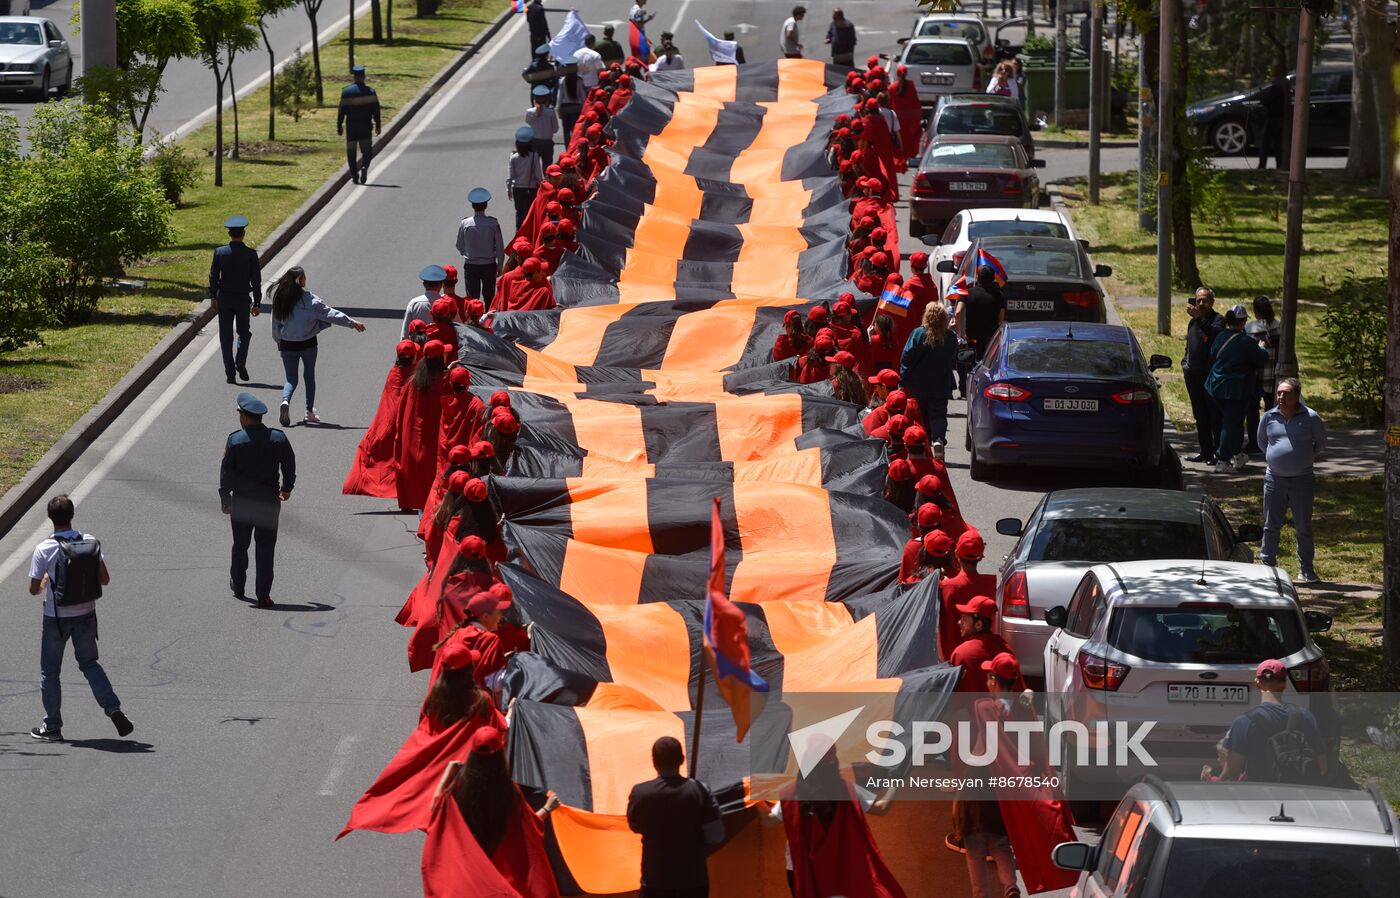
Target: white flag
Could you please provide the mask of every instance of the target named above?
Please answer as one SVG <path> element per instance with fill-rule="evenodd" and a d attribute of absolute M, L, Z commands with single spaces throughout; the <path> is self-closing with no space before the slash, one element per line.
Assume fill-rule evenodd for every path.
<path fill-rule="evenodd" d="M 696 24 L 704 35 L 707 42 L 710 55 L 713 62 L 717 64 L 737 64 L 737 42 L 718 38 L 711 33 L 697 20 Z"/>
<path fill-rule="evenodd" d="M 567 15 L 563 25 L 549 43 L 551 54 L 554 58 L 561 61 L 570 60 L 579 49 L 583 48 L 585 39 L 591 33 L 576 9 L 571 9 Z"/>

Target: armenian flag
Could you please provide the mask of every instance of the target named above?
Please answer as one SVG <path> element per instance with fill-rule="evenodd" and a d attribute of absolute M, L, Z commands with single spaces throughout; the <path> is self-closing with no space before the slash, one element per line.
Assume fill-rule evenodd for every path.
<path fill-rule="evenodd" d="M 750 651 L 746 615 L 725 595 L 725 535 L 720 513 L 720 499 L 715 497 L 712 509 L 711 540 L 711 558 L 704 618 L 704 652 L 714 675 L 718 690 L 731 709 L 736 729 L 736 742 L 742 742 L 749 729 L 751 712 L 750 705 L 753 692 L 767 693 L 768 683 L 750 668 Z"/>
<path fill-rule="evenodd" d="M 513 0 L 514 13 L 521 14 L 525 13 L 526 4 L 526 0 Z"/>
<path fill-rule="evenodd" d="M 1005 269 L 998 259 L 983 249 L 979 248 L 976 259 L 976 268 L 987 266 L 992 268 L 998 286 L 1004 286 L 1008 277 Z"/>
<path fill-rule="evenodd" d="M 951 299 L 955 300 L 963 298 L 969 295 L 969 288 L 967 284 L 966 276 L 962 276 L 951 282 L 949 286 L 945 299 Z"/>
<path fill-rule="evenodd" d="M 904 290 L 896 290 L 887 286 L 882 291 L 877 306 L 877 313 L 882 312 L 904 318 L 908 316 L 910 305 L 912 301 L 912 296 Z"/>
<path fill-rule="evenodd" d="M 633 56 L 644 61 L 650 61 L 651 53 L 649 42 L 645 33 L 635 22 L 629 22 L 629 44 Z"/>

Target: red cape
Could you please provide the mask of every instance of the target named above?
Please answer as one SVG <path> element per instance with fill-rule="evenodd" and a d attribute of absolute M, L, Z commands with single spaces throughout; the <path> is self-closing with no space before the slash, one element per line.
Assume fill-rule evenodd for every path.
<path fill-rule="evenodd" d="M 785 796 L 781 803 L 783 822 L 793 862 L 795 898 L 826 898 L 837 895 L 847 898 L 905 898 L 905 893 L 886 864 L 873 838 L 861 807 L 855 799 L 839 803 L 830 825 L 824 828 L 817 817 L 799 814 L 800 802 Z"/>
<path fill-rule="evenodd" d="M 486 678 L 491 674 L 503 668 L 506 664 L 505 649 L 500 638 L 494 633 L 484 630 L 474 624 L 469 624 L 457 630 L 450 638 L 449 642 L 465 644 L 467 648 L 480 652 L 480 658 L 474 667 L 474 678 L 479 685 L 484 685 Z M 432 657 L 433 676 L 436 677 L 439 671 L 438 660 L 441 656 L 440 651 Z"/>
<path fill-rule="evenodd" d="M 447 492 L 443 475 L 449 466 L 448 455 L 453 447 L 459 445 L 469 446 L 480 439 L 486 414 L 485 404 L 477 397 L 469 392 L 460 393 L 449 391 L 443 396 L 437 451 L 437 458 L 433 483 L 427 499 L 423 507 L 417 532 L 421 539 L 425 539 L 431 527 L 431 517 Z"/>
<path fill-rule="evenodd" d="M 445 793 L 433 802 L 422 855 L 421 868 L 425 898 L 558 898 L 558 891 L 544 844 L 542 823 L 516 787 L 513 791 L 514 801 L 507 827 L 500 843 L 489 857 L 484 853 L 461 814 L 458 804 L 450 793 Z"/>
<path fill-rule="evenodd" d="M 895 111 L 899 121 L 900 135 L 905 157 L 914 157 L 919 155 L 918 149 L 922 139 L 923 125 L 923 111 L 915 85 L 912 81 L 905 79 L 891 86 L 890 93 L 891 108 Z"/>
<path fill-rule="evenodd" d="M 552 183 L 546 181 L 542 182 L 529 210 L 519 229 L 507 244 L 507 247 L 512 246 L 518 238 L 525 237 L 532 247 L 538 243 L 537 234 L 545 219 L 544 209 L 547 204 L 554 200 L 554 195 L 558 188 Z"/>
<path fill-rule="evenodd" d="M 885 187 L 882 196 L 892 203 L 899 200 L 896 154 L 891 134 L 883 116 L 876 112 L 864 115 L 864 130 L 865 140 L 868 146 L 864 168 L 867 174 L 877 174 L 882 177 Z"/>
<path fill-rule="evenodd" d="M 466 616 L 466 601 L 478 592 L 489 587 L 493 581 L 492 577 L 461 572 L 447 577 L 441 593 L 442 602 L 439 606 L 436 591 L 427 591 L 419 597 L 415 627 L 408 644 L 409 667 L 412 672 L 434 666 L 434 646 L 460 621 Z M 493 656 L 502 655 L 498 640 L 494 634 L 476 631 L 492 639 L 479 638 L 475 640 L 482 643 L 495 642 Z M 451 556 L 439 559 L 439 565 L 451 565 Z M 481 646 L 475 646 L 480 650 L 485 651 Z"/>
<path fill-rule="evenodd" d="M 410 383 L 405 386 L 399 412 L 395 452 L 397 461 L 396 474 L 396 492 L 400 509 L 422 509 L 431 490 L 436 469 L 437 446 L 443 397 L 447 391 L 447 376 L 445 371 L 435 376 L 428 389 L 420 392 Z"/>
<path fill-rule="evenodd" d="M 431 565 L 411 591 L 402 607 L 395 618 L 396 622 L 409 627 L 416 627 L 419 621 L 431 616 L 436 610 L 436 598 L 440 592 L 443 578 L 445 578 L 457 550 L 456 546 L 443 540 L 438 540 L 438 551 L 427 557 Z M 449 523 L 449 528 L 455 533 L 458 519 L 454 517 Z"/>
<path fill-rule="evenodd" d="M 911 298 L 908 314 L 902 318 L 892 315 L 894 341 L 900 348 L 901 353 L 912 331 L 922 325 L 923 315 L 930 301 L 938 298 L 938 288 L 926 274 L 915 273 L 905 280 L 904 290 Z"/>
<path fill-rule="evenodd" d="M 396 463 L 395 448 L 399 410 L 403 389 L 412 374 L 412 366 L 402 366 L 397 363 L 390 367 L 373 420 L 360 442 L 356 458 L 345 480 L 342 490 L 345 495 L 363 495 L 381 498 L 396 498 L 395 477 Z"/>
<path fill-rule="evenodd" d="M 496 307 L 504 311 L 534 311 L 547 310 L 555 308 L 552 285 L 547 278 L 537 283 L 529 280 L 518 270 L 502 276 L 498 288 Z"/>

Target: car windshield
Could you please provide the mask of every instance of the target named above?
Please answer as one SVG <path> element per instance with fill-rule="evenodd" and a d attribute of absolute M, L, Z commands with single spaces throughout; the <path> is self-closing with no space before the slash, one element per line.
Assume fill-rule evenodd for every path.
<path fill-rule="evenodd" d="M 1301 842 L 1194 839 L 1174 839 L 1170 850 L 1161 895 L 1227 895 L 1231 898 L 1386 898 L 1394 895 L 1400 875 L 1400 860 L 1394 847 Z"/>
<path fill-rule="evenodd" d="M 936 134 L 1000 134 L 1018 137 L 1023 137 L 1022 123 L 1019 113 L 1006 105 L 993 103 L 948 105 L 937 119 Z"/>
<path fill-rule="evenodd" d="M 1114 647 L 1148 661 L 1203 664 L 1220 663 L 1256 664 L 1262 660 L 1287 656 L 1303 648 L 1305 639 L 1296 613 L 1290 609 L 1255 608 L 1184 608 L 1127 607 L 1116 610 L 1108 630 L 1108 640 Z M 1171 894 L 1221 894 L 1209 890 L 1202 892 L 1175 892 Z"/>
<path fill-rule="evenodd" d="M 1101 519 L 1087 518 L 1049 518 L 1039 529 L 1029 551 L 1028 560 L 1059 562 L 1069 561 L 1093 563 L 1200 557 L 1206 548 L 1201 524 L 1178 521 L 1146 520 L 1126 520 L 1114 517 Z"/>
<path fill-rule="evenodd" d="M 919 43 L 910 44 L 903 63 L 910 65 L 938 65 L 961 66 L 972 65 L 971 49 L 964 43 Z"/>
<path fill-rule="evenodd" d="M 1139 373 L 1129 344 L 1125 342 L 1036 337 L 1026 337 L 1013 340 L 1008 346 L 1006 363 L 1008 368 L 1020 374 L 1042 374 L 1113 378 L 1132 378 Z"/>
<path fill-rule="evenodd" d="M 1003 220 L 974 221 L 969 224 L 968 237 L 971 239 L 1000 236 L 1070 238 L 1070 234 L 1065 226 L 1059 222 Z"/>
<path fill-rule="evenodd" d="M 35 46 L 41 46 L 43 42 L 40 28 L 37 24 L 29 23 L 15 23 L 0 23 L 0 44 Z"/>
<path fill-rule="evenodd" d="M 984 39 L 984 31 L 975 21 L 956 21 L 934 20 L 922 22 L 918 36 L 937 36 L 960 37 L 967 39 L 975 45 L 980 45 Z"/>
<path fill-rule="evenodd" d="M 1005 168 L 1010 169 L 1019 167 L 1013 148 L 1009 145 L 992 143 L 983 144 L 973 143 L 941 143 L 931 146 L 925 164 L 932 168 Z"/>

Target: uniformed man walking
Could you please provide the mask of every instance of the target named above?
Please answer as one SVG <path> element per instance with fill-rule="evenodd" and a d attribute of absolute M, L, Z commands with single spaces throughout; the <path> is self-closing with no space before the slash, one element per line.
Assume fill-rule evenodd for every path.
<path fill-rule="evenodd" d="M 337 133 L 346 137 L 346 156 L 353 183 L 366 184 L 368 166 L 372 157 L 372 137 L 381 134 L 381 111 L 376 92 L 365 83 L 366 71 L 364 65 L 356 65 L 351 69 L 354 82 L 343 89 L 340 99 L 337 118 Z M 357 166 L 357 149 L 360 157 Z"/>
<path fill-rule="evenodd" d="M 504 257 L 504 244 L 499 222 L 485 213 L 492 194 L 486 189 L 478 186 L 469 192 L 468 199 L 473 209 L 473 216 L 461 220 L 455 246 L 463 259 L 463 288 L 467 296 L 480 298 L 489 310 L 495 294 L 496 283 Z"/>
<path fill-rule="evenodd" d="M 236 598 L 245 599 L 249 545 L 254 542 L 256 559 L 255 593 L 258 607 L 273 607 L 270 595 L 273 579 L 274 556 L 281 502 L 288 500 L 295 483 L 295 455 L 288 439 L 281 430 L 268 428 L 261 422 L 268 409 L 263 401 L 245 391 L 236 398 L 241 428 L 228 436 L 221 467 L 219 492 L 223 513 L 231 517 L 233 540 L 229 586 Z"/>
<path fill-rule="evenodd" d="M 422 322 L 425 326 L 432 323 L 431 305 L 442 296 L 447 277 L 446 269 L 442 266 L 431 264 L 420 270 L 420 279 L 424 292 L 407 303 L 401 329 L 401 340 L 408 338 L 410 325 L 414 320 Z"/>
<path fill-rule="evenodd" d="M 246 365 L 251 335 L 249 317 L 258 315 L 261 292 L 260 266 L 256 251 L 246 246 L 244 239 L 249 220 L 244 215 L 235 215 L 223 222 L 229 233 L 229 243 L 215 248 L 209 276 L 209 295 L 211 306 L 218 315 L 218 329 L 227 383 L 235 384 L 235 372 L 244 381 L 250 380 Z M 235 328 L 237 336 L 236 348 L 234 342 Z"/>

